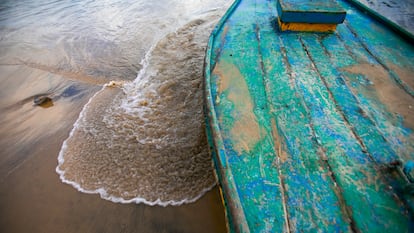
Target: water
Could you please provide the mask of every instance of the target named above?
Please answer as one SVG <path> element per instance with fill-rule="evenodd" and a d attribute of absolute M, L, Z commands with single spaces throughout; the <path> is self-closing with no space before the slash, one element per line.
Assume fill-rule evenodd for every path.
<path fill-rule="evenodd" d="M 217 21 L 230 4 L 230 0 L 150 1 L 137 0 L 131 1 L 101 0 L 79 1 L 23 0 L 19 1 L 1 1 L 0 6 L 0 64 L 4 66 L 22 65 L 60 75 L 74 82 L 103 87 L 89 101 L 82 111 L 69 137 L 64 143 L 59 154 L 57 171 L 62 181 L 85 193 L 99 193 L 102 198 L 116 202 L 167 205 L 176 205 L 195 201 L 216 183 L 205 137 L 203 118 L 202 75 L 204 52 L 209 34 Z M 81 91 L 73 85 L 63 91 L 62 96 L 76 94 Z"/>

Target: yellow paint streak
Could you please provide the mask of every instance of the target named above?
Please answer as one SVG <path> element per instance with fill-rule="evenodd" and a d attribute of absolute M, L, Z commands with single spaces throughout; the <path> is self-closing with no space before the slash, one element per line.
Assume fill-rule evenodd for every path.
<path fill-rule="evenodd" d="M 218 89 L 219 94 L 227 94 L 228 100 L 232 102 L 234 106 L 232 114 L 233 115 L 234 123 L 230 132 L 234 145 L 233 145 L 238 154 L 252 151 L 254 147 L 260 139 L 260 127 L 254 114 L 253 103 L 248 88 L 247 84 L 243 76 L 235 65 L 232 64 L 225 61 L 219 61 L 212 73 L 220 77 L 220 81 Z"/>
<path fill-rule="evenodd" d="M 278 22 L 280 30 L 283 31 L 297 31 L 316 32 L 334 32 L 336 29 L 337 24 L 325 24 L 305 23 L 290 23 L 282 22 L 278 17 Z"/>

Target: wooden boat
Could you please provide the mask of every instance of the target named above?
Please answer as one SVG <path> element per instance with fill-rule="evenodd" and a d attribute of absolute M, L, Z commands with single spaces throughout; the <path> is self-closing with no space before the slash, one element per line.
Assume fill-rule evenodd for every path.
<path fill-rule="evenodd" d="M 310 32 L 282 32 L 278 25 L 277 2 L 272 0 L 236 0 L 214 30 L 208 44 L 205 63 L 205 108 L 208 137 L 226 209 L 230 232 L 414 232 L 413 212 L 414 106 L 414 45 L 412 35 L 406 34 L 376 14 L 354 5 L 354 1 L 337 1 L 347 14 L 344 22 L 336 27 L 335 31 L 330 33 Z"/>

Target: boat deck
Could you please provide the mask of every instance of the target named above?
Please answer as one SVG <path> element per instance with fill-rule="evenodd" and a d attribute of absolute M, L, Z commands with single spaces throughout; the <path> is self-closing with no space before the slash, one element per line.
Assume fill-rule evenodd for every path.
<path fill-rule="evenodd" d="M 227 209 L 231 232 L 296 232 L 300 231 L 343 232 L 413 232 L 413 208 L 414 204 L 408 166 L 405 174 L 402 170 L 414 158 L 414 44 L 345 1 L 338 1 L 347 12 L 345 22 L 339 25 L 334 33 L 278 32 L 276 19 L 277 15 L 276 1 L 262 0 L 245 0 L 235 2 L 212 35 L 206 57 L 205 77 L 206 99 L 210 142 Z"/>

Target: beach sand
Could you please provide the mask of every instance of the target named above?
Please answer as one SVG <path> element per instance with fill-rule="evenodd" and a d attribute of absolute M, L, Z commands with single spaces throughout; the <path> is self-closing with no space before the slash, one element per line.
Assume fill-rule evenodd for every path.
<path fill-rule="evenodd" d="M 79 192 L 69 185 L 62 183 L 55 171 L 57 164 L 57 157 L 64 140 L 68 137 L 74 123 L 83 107 L 94 93 L 101 89 L 101 83 L 92 82 L 88 79 L 73 75 L 69 76 L 23 65 L 0 65 L 0 113 L 0 232 L 141 232 L 226 232 L 224 211 L 217 187 L 213 189 L 195 203 L 172 207 L 149 206 L 142 204 L 117 204 L 102 199 L 97 195 L 85 194 Z M 35 106 L 32 99 L 39 94 L 48 95 L 53 101 L 45 107 Z"/>

